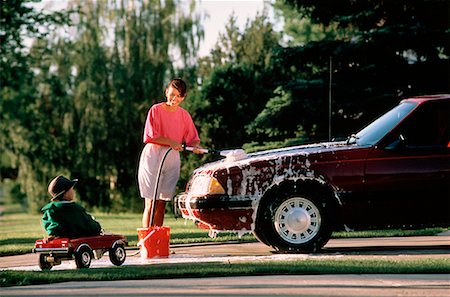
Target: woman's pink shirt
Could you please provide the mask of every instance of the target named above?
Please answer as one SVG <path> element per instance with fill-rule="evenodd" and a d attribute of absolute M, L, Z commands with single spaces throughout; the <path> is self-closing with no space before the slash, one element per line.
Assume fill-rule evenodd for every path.
<path fill-rule="evenodd" d="M 189 113 L 179 106 L 175 112 L 171 112 L 164 109 L 163 104 L 165 103 L 159 103 L 152 106 L 149 111 L 147 117 L 144 130 L 143 139 L 143 143 L 151 143 L 153 139 L 155 139 L 160 136 L 169 138 L 179 143 L 185 142 L 186 144 L 190 145 L 194 142 L 198 142 L 200 141 L 197 130 Z"/>

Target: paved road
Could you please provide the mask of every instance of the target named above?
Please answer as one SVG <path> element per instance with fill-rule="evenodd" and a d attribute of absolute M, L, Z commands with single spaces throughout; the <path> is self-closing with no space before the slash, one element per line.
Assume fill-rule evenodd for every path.
<path fill-rule="evenodd" d="M 147 280 L 96 282 L 74 282 L 46 285 L 8 288 L 0 289 L 0 296 L 140 296 L 225 296 L 229 297 L 236 296 L 343 296 L 351 297 L 356 296 L 409 296 L 448 297 L 450 290 L 450 282 L 449 275 L 315 275 L 291 275 L 287 276 L 259 276 L 215 278 L 177 279 Z"/>

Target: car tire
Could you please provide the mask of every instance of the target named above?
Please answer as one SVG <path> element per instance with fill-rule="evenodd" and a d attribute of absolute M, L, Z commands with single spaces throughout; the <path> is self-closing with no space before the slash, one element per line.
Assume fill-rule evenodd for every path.
<path fill-rule="evenodd" d="M 276 194 L 268 198 L 261 211 L 261 216 L 258 221 L 259 225 L 256 229 L 266 243 L 280 252 L 292 253 L 313 252 L 319 251 L 328 241 L 331 236 L 333 224 L 331 220 L 330 209 L 329 203 L 324 199 L 311 194 L 295 192 L 292 190 Z"/>
<path fill-rule="evenodd" d="M 79 249 L 74 253 L 76 266 L 78 269 L 85 268 L 89 268 L 93 257 L 93 252 L 91 248 L 87 245 L 83 245 L 79 247 Z"/>
<path fill-rule="evenodd" d="M 40 269 L 44 271 L 45 270 L 51 270 L 53 266 L 51 263 L 47 262 L 46 257 L 47 259 L 48 254 L 40 254 L 39 257 L 39 265 Z"/>
<path fill-rule="evenodd" d="M 119 266 L 123 264 L 126 258 L 126 252 L 124 247 L 123 244 L 115 244 L 109 251 L 109 256 L 111 263 L 115 265 L 115 266 Z"/>
<path fill-rule="evenodd" d="M 264 231 L 259 229 L 260 228 L 255 228 L 255 230 L 253 232 L 254 237 L 259 241 L 264 244 L 270 246 L 270 244 L 266 239 L 264 236 Z"/>

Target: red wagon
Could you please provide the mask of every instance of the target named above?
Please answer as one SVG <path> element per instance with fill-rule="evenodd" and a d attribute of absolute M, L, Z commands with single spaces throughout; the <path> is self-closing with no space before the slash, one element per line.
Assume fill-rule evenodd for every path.
<path fill-rule="evenodd" d="M 56 238 L 52 240 L 47 240 L 42 239 L 36 240 L 35 244 L 34 253 L 40 253 L 39 260 L 39 267 L 43 270 L 49 270 L 56 265 L 60 265 L 62 260 L 75 260 L 76 266 L 78 268 L 88 268 L 90 265 L 93 258 L 100 259 L 106 251 L 109 253 L 109 258 L 114 265 L 119 266 L 123 264 L 126 258 L 125 246 L 127 246 L 127 240 L 124 235 L 106 234 L 104 235 L 76 238 Z"/>

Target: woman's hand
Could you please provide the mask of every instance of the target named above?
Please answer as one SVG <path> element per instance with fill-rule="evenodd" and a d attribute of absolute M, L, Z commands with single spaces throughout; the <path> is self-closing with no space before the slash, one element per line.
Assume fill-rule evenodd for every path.
<path fill-rule="evenodd" d="M 200 146 L 194 146 L 194 148 L 193 153 L 198 154 L 204 154 L 205 152 L 205 150 Z"/>
<path fill-rule="evenodd" d="M 184 149 L 182 144 L 174 141 L 170 144 L 170 147 L 174 150 L 179 151 L 183 151 Z"/>
<path fill-rule="evenodd" d="M 169 138 L 161 136 L 158 137 L 151 140 L 153 141 L 150 142 L 155 143 L 161 145 L 169 146 L 174 150 L 178 151 L 182 151 L 184 149 L 181 143 L 179 143 Z"/>

